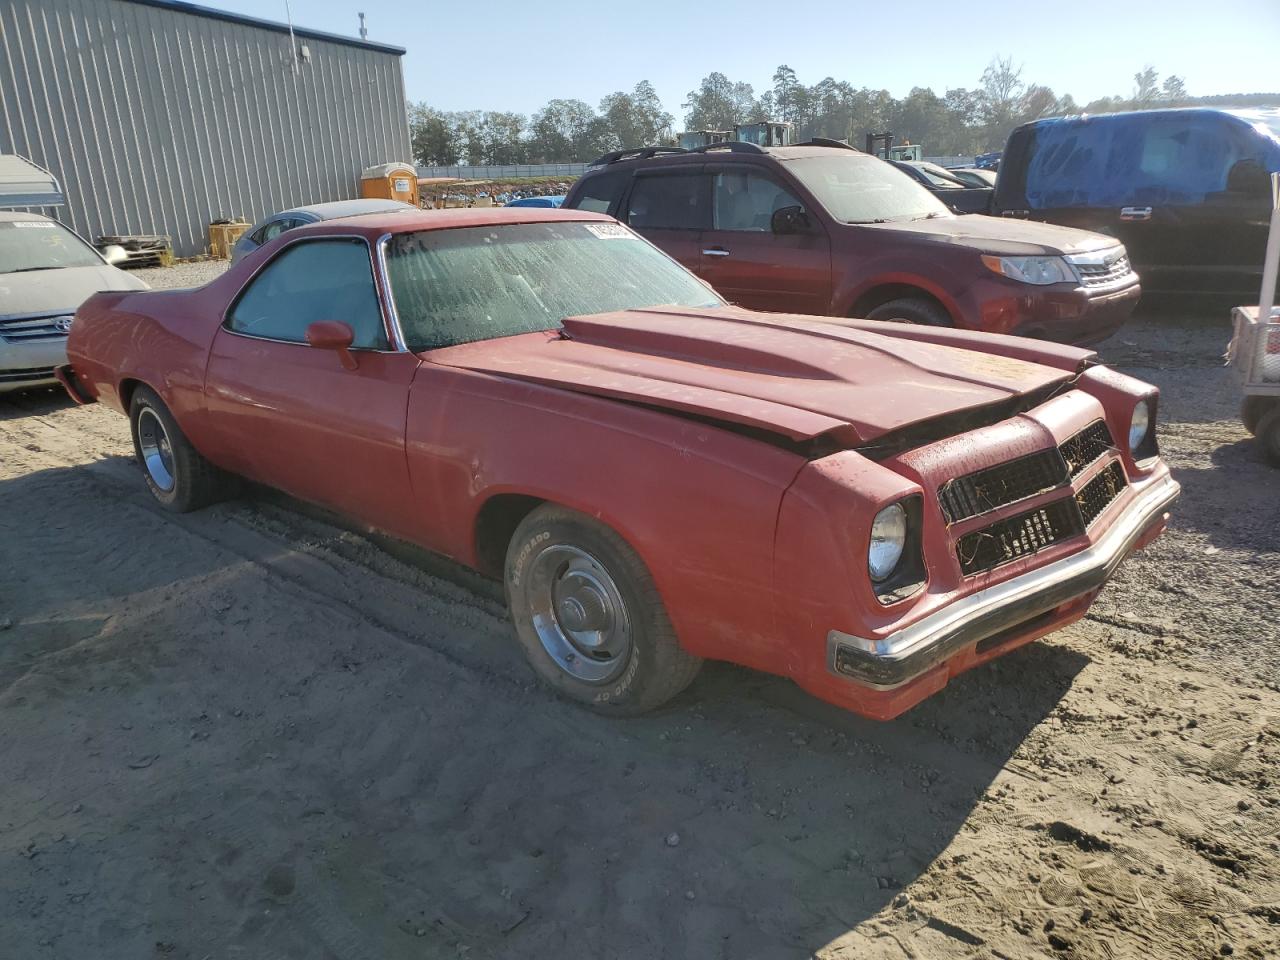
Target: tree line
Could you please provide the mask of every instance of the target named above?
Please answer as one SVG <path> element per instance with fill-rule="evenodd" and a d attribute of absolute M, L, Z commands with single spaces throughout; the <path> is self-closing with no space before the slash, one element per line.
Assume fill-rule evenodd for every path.
<path fill-rule="evenodd" d="M 1008 58 L 996 58 L 989 64 L 976 87 L 948 89 L 940 96 L 930 88 L 915 87 L 903 98 L 828 77 L 807 87 L 792 68 L 782 64 L 773 74 L 771 87 L 757 96 L 752 86 L 713 71 L 687 96 L 684 104 L 684 130 L 730 130 L 737 124 L 768 118 L 794 123 L 797 142 L 816 136 L 846 140 L 860 147 L 867 133 L 891 130 L 897 139 L 921 144 L 927 156 L 967 156 L 1002 148 L 1010 131 L 1023 122 L 1058 115 L 1202 104 L 1243 106 L 1280 103 L 1280 95 L 1250 94 L 1227 97 L 1192 97 L 1179 76 L 1164 77 L 1149 65 L 1135 74 L 1131 94 L 1100 98 L 1081 105 L 1071 96 L 1023 79 L 1023 69 Z M 664 108 L 651 83 L 642 80 L 630 92 L 619 91 L 603 98 L 596 108 L 578 99 L 554 99 L 530 116 L 502 111 L 439 111 L 422 102 L 408 105 L 414 160 L 425 165 L 585 162 L 616 149 L 675 142 L 675 119 Z"/>

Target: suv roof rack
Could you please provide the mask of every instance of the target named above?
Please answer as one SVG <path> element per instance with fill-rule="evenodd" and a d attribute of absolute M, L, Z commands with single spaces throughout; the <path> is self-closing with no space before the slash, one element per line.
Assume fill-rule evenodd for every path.
<path fill-rule="evenodd" d="M 649 146 L 647 147 L 624 149 L 605 154 L 590 163 L 591 167 L 608 165 L 626 159 L 647 159 L 656 155 L 669 153 L 680 154 L 690 152 L 683 148 L 675 146 Z"/>
<path fill-rule="evenodd" d="M 724 150 L 735 153 L 746 153 L 763 154 L 767 151 L 756 144 L 744 141 L 725 141 L 701 146 L 687 152 L 698 152 L 705 153 L 718 150 Z"/>
<path fill-rule="evenodd" d="M 837 148 L 851 150 L 858 153 L 857 148 L 846 142 L 830 138 L 822 137 L 813 137 L 808 140 L 794 145 L 797 146 L 813 146 Z"/>

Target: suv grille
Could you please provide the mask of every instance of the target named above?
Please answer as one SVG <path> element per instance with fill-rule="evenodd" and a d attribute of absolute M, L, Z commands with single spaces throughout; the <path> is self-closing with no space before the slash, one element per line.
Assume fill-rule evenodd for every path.
<path fill-rule="evenodd" d="M 972 473 L 947 482 L 937 491 L 944 516 L 949 524 L 985 513 L 1052 489 L 1073 478 L 1113 447 L 1110 431 L 1104 421 L 1098 420 L 1066 440 L 1056 449 L 1045 450 Z"/>
<path fill-rule="evenodd" d="M 71 313 L 49 316 L 21 316 L 0 319 L 0 338 L 7 342 L 27 342 L 65 338 L 68 333 L 72 317 Z"/>
<path fill-rule="evenodd" d="M 1114 259 L 1101 262 L 1094 260 L 1079 259 L 1068 257 L 1080 275 L 1082 284 L 1086 287 L 1104 286 L 1125 278 L 1132 272 L 1128 256 L 1122 253 Z"/>

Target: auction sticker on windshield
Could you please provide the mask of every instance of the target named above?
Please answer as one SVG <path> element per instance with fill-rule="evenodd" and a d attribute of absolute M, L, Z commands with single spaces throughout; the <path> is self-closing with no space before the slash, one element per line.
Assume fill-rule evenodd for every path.
<path fill-rule="evenodd" d="M 57 225 L 53 222 L 49 221 L 37 221 L 33 222 L 17 221 L 13 221 L 12 226 L 16 228 L 29 228 L 56 229 Z"/>
<path fill-rule="evenodd" d="M 583 224 L 589 232 L 602 239 L 615 239 L 638 238 L 628 229 L 618 224 L 608 223 L 588 223 Z"/>

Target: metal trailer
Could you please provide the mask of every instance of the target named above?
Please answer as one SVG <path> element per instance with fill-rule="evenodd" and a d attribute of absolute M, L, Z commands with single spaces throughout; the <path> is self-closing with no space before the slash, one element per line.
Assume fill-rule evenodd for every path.
<path fill-rule="evenodd" d="M 1261 290 L 1258 306 L 1239 306 L 1233 309 L 1233 334 L 1227 353 L 1228 363 L 1238 376 L 1244 396 L 1241 416 L 1246 428 L 1257 437 L 1264 457 L 1274 466 L 1280 467 L 1280 310 L 1274 306 L 1280 253 L 1280 174 L 1272 173 L 1272 209 Z"/>

